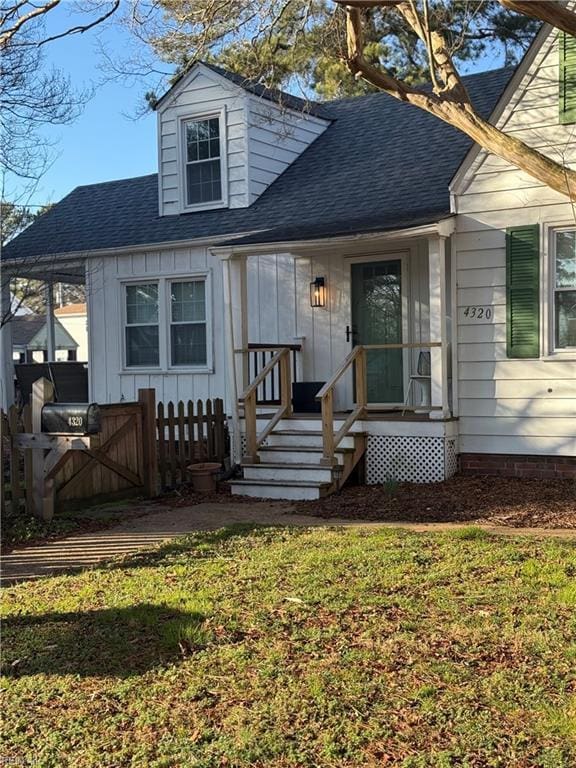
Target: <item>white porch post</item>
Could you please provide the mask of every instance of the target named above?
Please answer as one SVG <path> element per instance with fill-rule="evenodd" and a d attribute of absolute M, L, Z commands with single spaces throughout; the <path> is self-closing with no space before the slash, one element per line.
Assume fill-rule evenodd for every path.
<path fill-rule="evenodd" d="M 233 456 L 235 461 L 239 461 L 241 457 L 241 438 L 239 426 L 239 417 L 238 398 L 247 384 L 247 378 L 244 363 L 245 356 L 236 354 L 236 350 L 246 348 L 248 343 L 247 334 L 247 297 L 246 264 L 245 258 L 234 259 L 229 257 L 223 261 L 223 265 L 226 339 L 226 354 L 228 374 L 230 404 L 234 422 L 233 437 Z"/>
<path fill-rule="evenodd" d="M 55 324 L 54 315 L 54 297 L 53 282 L 49 279 L 46 283 L 45 291 L 46 299 L 46 317 L 47 339 L 47 360 L 51 362 L 55 361 L 56 357 Z"/>
<path fill-rule="evenodd" d="M 8 275 L 3 275 L 1 283 L 0 302 L 0 351 L 0 404 L 2 408 L 6 410 L 14 401 L 14 369 L 12 355 L 13 351 L 12 346 L 12 327 L 10 313 L 11 309 L 10 280 Z"/>
<path fill-rule="evenodd" d="M 438 235 L 428 237 L 429 279 L 430 325 L 430 342 L 441 342 L 441 347 L 432 347 L 431 352 L 431 406 L 441 409 L 431 411 L 430 415 L 431 419 L 446 418 L 450 416 L 448 397 L 448 350 L 446 285 L 446 238 Z"/>

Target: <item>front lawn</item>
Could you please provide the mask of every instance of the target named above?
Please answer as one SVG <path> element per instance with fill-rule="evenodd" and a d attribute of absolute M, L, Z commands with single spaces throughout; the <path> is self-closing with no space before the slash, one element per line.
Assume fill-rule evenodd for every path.
<path fill-rule="evenodd" d="M 236 528 L 197 535 L 157 551 L 75 576 L 52 578 L 7 589 L 4 596 L 3 760 L 12 764 L 52 767 L 175 768 L 232 766 L 272 768 L 389 766 L 438 767 L 568 768 L 576 764 L 576 547 L 569 542 L 491 537 L 474 527 L 449 534 L 415 534 L 394 530 Z"/>
<path fill-rule="evenodd" d="M 58 511 L 52 520 L 47 522 L 22 509 L 3 511 L 2 520 L 2 547 L 7 550 L 20 545 L 29 545 L 80 533 L 105 529 L 129 518 L 141 516 L 150 511 L 146 501 L 138 500 L 130 500 L 122 502 L 113 502 L 92 507 L 87 505 L 78 509 Z"/>

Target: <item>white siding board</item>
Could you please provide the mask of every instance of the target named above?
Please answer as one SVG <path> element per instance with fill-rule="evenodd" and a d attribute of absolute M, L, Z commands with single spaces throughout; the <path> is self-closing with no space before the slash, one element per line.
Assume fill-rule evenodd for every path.
<path fill-rule="evenodd" d="M 168 215 L 179 213 L 183 204 L 180 198 L 180 181 L 177 167 L 178 118 L 185 117 L 188 111 L 190 115 L 218 113 L 225 109 L 226 155 L 226 164 L 229 169 L 239 167 L 243 172 L 239 175 L 229 174 L 227 194 L 230 208 L 247 206 L 249 202 L 247 184 L 247 140 L 245 120 L 245 95 L 243 91 L 206 74 L 200 72 L 181 89 L 163 109 L 160 119 L 160 149 L 159 164 L 160 174 L 161 214 Z"/>
<path fill-rule="evenodd" d="M 490 268 L 462 269 L 457 269 L 457 285 L 461 288 L 476 288 L 502 286 L 506 286 L 506 272 L 505 267 L 494 267 Z M 498 254 L 499 259 L 501 254 Z"/>
<path fill-rule="evenodd" d="M 520 380 L 529 379 L 533 380 L 564 379 L 571 382 L 573 387 L 576 380 L 576 362 L 570 362 L 512 359 L 489 363 L 485 362 L 468 362 L 459 364 L 459 379 L 464 380 L 484 380 L 501 379 Z"/>
<path fill-rule="evenodd" d="M 504 248 L 488 248 L 484 250 L 471 250 L 469 251 L 460 249 L 458 252 L 458 272 L 465 270 L 484 270 L 490 268 L 505 268 L 506 260 L 506 253 Z"/>
<path fill-rule="evenodd" d="M 463 214 L 480 212 L 485 213 L 491 211 L 504 211 L 507 207 L 516 208 L 540 208 L 547 205 L 554 205 L 565 202 L 565 197 L 554 191 L 537 185 L 528 188 L 520 189 L 512 189 L 507 192 L 494 191 L 478 192 L 470 192 L 461 196 L 458 205 L 458 212 Z"/>
<path fill-rule="evenodd" d="M 462 401 L 460 416 L 483 417 L 514 417 L 518 418 L 533 417 L 551 417 L 566 420 L 573 420 L 576 404 L 576 399 L 571 398 L 565 399 L 557 398 L 553 399 L 543 398 L 538 399 L 506 398 L 495 399 L 491 398 L 467 398 Z"/>
<path fill-rule="evenodd" d="M 91 396 L 100 403 L 134 399 L 139 387 L 154 387 L 158 401 L 215 397 L 226 397 L 226 382 L 224 366 L 224 346 L 222 269 L 220 261 L 209 255 L 206 248 L 181 248 L 164 252 L 138 252 L 91 262 L 94 274 L 90 276 L 90 301 L 92 305 L 89 320 L 91 351 Z M 214 369 L 213 373 L 189 373 L 185 372 L 124 370 L 122 357 L 124 326 L 123 317 L 122 281 L 129 278 L 146 279 L 185 277 L 210 270 L 212 286 L 212 319 L 213 339 L 209 341 L 213 349 Z"/>
<path fill-rule="evenodd" d="M 503 322 L 488 323 L 475 325 L 469 324 L 470 325 L 458 324 L 458 341 L 462 343 L 506 342 L 506 324 Z"/>
<path fill-rule="evenodd" d="M 303 112 L 299 113 L 262 100 L 250 95 L 248 102 L 248 131 L 250 176 L 250 201 L 254 200 L 325 130 L 329 123 Z"/>
<path fill-rule="evenodd" d="M 460 450 L 466 452 L 546 454 L 553 453 L 576 455 L 576 362 L 569 360 L 514 360 L 506 358 L 505 269 L 506 260 L 505 235 L 507 227 L 525 224 L 574 222 L 571 206 L 564 197 L 546 188 L 528 175 L 498 157 L 481 152 L 456 198 L 457 230 L 454 239 L 457 263 L 459 322 L 458 332 L 460 435 Z M 558 115 L 558 52 L 553 34 L 544 45 L 502 116 L 499 125 L 509 133 L 557 160 L 576 163 L 576 126 L 560 126 Z M 473 304 L 493 307 L 493 322 L 471 323 L 463 317 L 463 307 Z"/>
<path fill-rule="evenodd" d="M 475 399 L 484 398 L 495 401 L 514 398 L 527 399 L 563 399 L 574 400 L 574 387 L 572 381 L 564 379 L 552 379 L 535 380 L 495 379 L 480 380 L 476 379 L 459 381 L 459 391 L 462 408 L 466 399 Z"/>
<path fill-rule="evenodd" d="M 571 419 L 536 417 L 529 418 L 512 416 L 513 417 L 465 417 L 468 432 L 475 435 L 498 436 L 513 436 L 517 435 L 528 437 L 563 437 L 572 439 L 572 450 L 576 452 L 576 419 Z"/>
<path fill-rule="evenodd" d="M 489 286 L 469 288 L 463 287 L 458 287 L 457 301 L 459 307 L 475 305 L 480 305 L 484 306 L 491 305 L 505 305 L 506 301 L 506 292 L 504 286 Z"/>
<path fill-rule="evenodd" d="M 184 207 L 180 195 L 180 175 L 177 168 L 178 119 L 196 115 L 225 112 L 226 165 L 228 170 L 227 204 L 231 208 L 246 207 L 264 191 L 315 139 L 328 126 L 329 122 L 306 113 L 288 109 L 258 98 L 201 66 L 177 87 L 170 100 L 160 107 L 159 124 L 160 214 L 167 215 L 179 214 Z"/>

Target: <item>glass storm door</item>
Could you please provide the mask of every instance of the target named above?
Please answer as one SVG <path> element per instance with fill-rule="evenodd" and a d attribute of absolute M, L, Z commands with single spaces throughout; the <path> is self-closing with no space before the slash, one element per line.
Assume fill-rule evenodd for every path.
<path fill-rule="evenodd" d="M 355 345 L 402 343 L 402 263 L 400 259 L 352 264 L 352 323 Z M 403 373 L 403 350 L 367 350 L 367 394 L 369 403 L 384 404 L 402 403 L 404 398 Z"/>

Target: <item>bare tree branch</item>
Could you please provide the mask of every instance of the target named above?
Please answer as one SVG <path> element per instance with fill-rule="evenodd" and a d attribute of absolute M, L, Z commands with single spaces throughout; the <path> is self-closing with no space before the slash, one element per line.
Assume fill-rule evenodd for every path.
<path fill-rule="evenodd" d="M 60 33 L 43 39 L 37 43 L 38 47 L 70 35 L 77 34 L 82 34 L 101 24 L 113 15 L 117 11 L 120 6 L 120 0 L 114 0 L 112 7 L 106 12 L 96 19 L 91 22 L 84 25 L 80 25 L 69 28 Z"/>
<path fill-rule="evenodd" d="M 44 15 L 59 5 L 61 0 L 51 0 L 45 4 L 33 8 L 29 12 L 17 18 L 14 24 L 9 28 L 0 33 L 0 49 L 4 48 L 21 29 L 27 24 L 37 18 Z M 25 3 L 19 2 L 7 12 L 12 17 Z M 3 24 L 6 17 L 3 17 L 2 22 Z"/>

